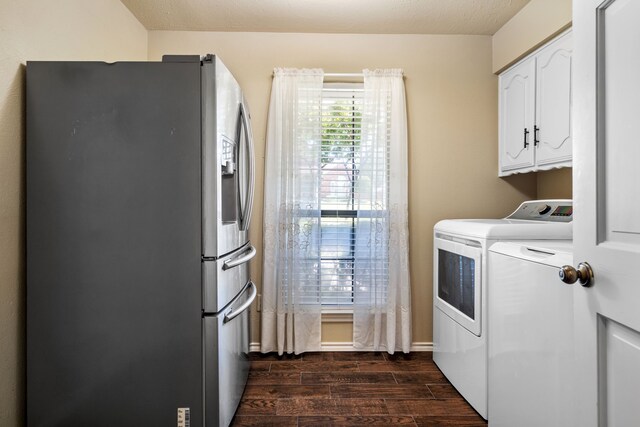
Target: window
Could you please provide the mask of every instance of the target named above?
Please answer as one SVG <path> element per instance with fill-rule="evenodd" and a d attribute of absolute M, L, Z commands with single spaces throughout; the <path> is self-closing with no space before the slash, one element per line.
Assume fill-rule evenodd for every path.
<path fill-rule="evenodd" d="M 361 145 L 363 110 L 363 83 L 324 83 L 321 96 L 321 118 L 320 170 L 317 181 L 307 177 L 307 191 L 317 192 L 320 211 L 319 222 L 313 223 L 314 210 L 300 211 L 310 214 L 299 217 L 298 229 L 310 230 L 312 257 L 300 261 L 305 264 L 294 280 L 301 284 L 299 290 L 302 300 L 310 304 L 321 304 L 323 312 L 353 309 L 355 291 L 378 303 L 386 302 L 387 288 L 388 274 L 388 254 L 386 237 L 388 233 L 389 219 L 387 210 L 389 181 L 389 146 L 365 150 Z M 388 127 L 389 115 L 385 113 L 378 116 L 383 128 Z"/>
<path fill-rule="evenodd" d="M 350 307 L 353 301 L 356 246 L 357 216 L 355 194 L 360 164 L 360 143 L 362 112 L 362 84 L 325 83 L 322 92 L 322 129 L 320 191 L 321 221 L 320 234 L 320 297 L 323 307 L 328 308 Z"/>
<path fill-rule="evenodd" d="M 352 310 L 354 347 L 409 351 L 411 342 L 407 212 L 407 149 L 406 104 L 402 69 L 363 70 L 363 85 L 323 84 L 327 75 L 320 69 L 290 69 L 276 68 L 274 72 L 267 131 L 267 148 L 265 160 L 264 241 L 263 273 L 262 350 L 277 348 L 279 352 L 318 351 L 321 347 L 321 323 L 333 309 L 345 310 L 335 317 L 344 318 L 341 313 Z M 402 331 L 396 338 L 395 330 Z"/>

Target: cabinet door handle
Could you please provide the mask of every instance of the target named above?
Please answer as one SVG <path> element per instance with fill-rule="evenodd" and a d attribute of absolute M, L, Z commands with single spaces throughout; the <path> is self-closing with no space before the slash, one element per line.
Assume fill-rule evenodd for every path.
<path fill-rule="evenodd" d="M 540 128 L 536 125 L 534 125 L 534 146 L 538 146 L 539 144 L 539 132 Z"/>
<path fill-rule="evenodd" d="M 528 139 L 529 132 L 530 133 L 527 128 L 524 128 L 524 147 L 525 149 L 528 148 L 529 144 Z"/>

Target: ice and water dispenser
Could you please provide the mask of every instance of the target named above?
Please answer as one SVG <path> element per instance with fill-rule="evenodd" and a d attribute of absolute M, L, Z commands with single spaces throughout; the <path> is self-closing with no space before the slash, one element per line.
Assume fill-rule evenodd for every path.
<path fill-rule="evenodd" d="M 239 205 L 237 163 L 237 143 L 229 138 L 222 136 L 221 146 L 222 150 L 221 155 L 221 163 L 220 167 L 221 173 L 221 211 L 223 223 L 231 223 L 239 221 Z"/>

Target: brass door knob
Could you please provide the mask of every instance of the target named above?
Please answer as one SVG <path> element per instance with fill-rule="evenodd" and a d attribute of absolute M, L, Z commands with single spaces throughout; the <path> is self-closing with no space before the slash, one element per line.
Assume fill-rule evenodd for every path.
<path fill-rule="evenodd" d="M 576 281 L 580 281 L 580 284 L 585 287 L 590 285 L 594 277 L 593 271 L 590 265 L 585 262 L 578 264 L 577 270 L 571 266 L 567 265 L 562 266 L 559 270 L 559 277 L 564 283 L 571 284 L 575 283 Z"/>

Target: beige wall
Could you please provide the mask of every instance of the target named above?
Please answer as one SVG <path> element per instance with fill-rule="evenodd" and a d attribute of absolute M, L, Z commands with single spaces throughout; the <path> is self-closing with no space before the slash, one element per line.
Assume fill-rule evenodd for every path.
<path fill-rule="evenodd" d="M 532 0 L 500 29 L 495 34 L 492 39 L 493 47 L 493 61 L 492 68 L 494 72 L 498 73 L 516 61 L 535 49 L 554 36 L 571 25 L 572 17 L 572 0 Z"/>
<path fill-rule="evenodd" d="M 149 36 L 149 60 L 159 60 L 162 54 L 179 53 L 217 53 L 239 81 L 246 93 L 252 114 L 257 156 L 257 188 L 251 238 L 258 248 L 262 248 L 262 189 L 267 111 L 273 67 L 321 67 L 327 72 L 360 72 L 363 68 L 400 67 L 404 69 L 407 94 L 409 129 L 409 203 L 410 257 L 413 303 L 413 342 L 429 344 L 432 340 L 432 234 L 434 224 L 440 219 L 458 217 L 499 217 L 507 215 L 520 201 L 536 196 L 536 174 L 520 175 L 501 180 L 497 175 L 497 77 L 492 73 L 490 36 L 285 34 L 277 33 L 235 33 L 150 31 Z M 350 324 L 331 323 L 323 326 L 323 341 L 350 341 Z M 258 314 L 254 311 L 252 315 L 252 341 L 259 341 Z M 261 280 L 261 251 L 252 264 L 253 276 Z"/>
<path fill-rule="evenodd" d="M 540 199 L 572 199 L 572 168 L 562 168 L 537 173 L 537 197 Z"/>
<path fill-rule="evenodd" d="M 24 274 L 24 66 L 26 60 L 104 60 L 145 59 L 147 52 L 147 31 L 120 2 L 112 0 L 0 0 L 0 215 L 0 426 L 17 426 L 24 424 L 24 297 L 25 293 Z"/>

